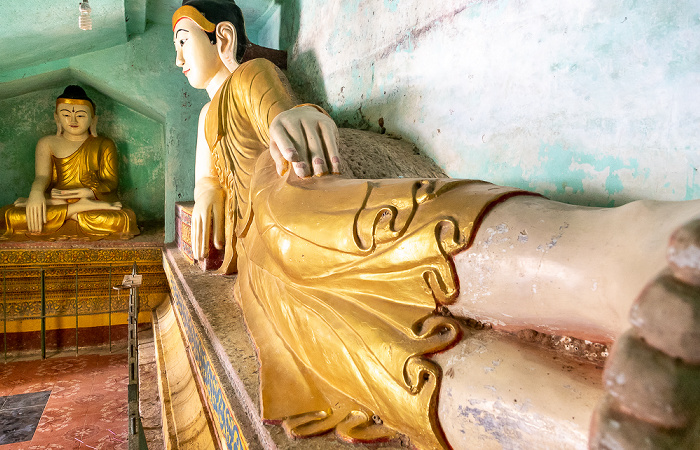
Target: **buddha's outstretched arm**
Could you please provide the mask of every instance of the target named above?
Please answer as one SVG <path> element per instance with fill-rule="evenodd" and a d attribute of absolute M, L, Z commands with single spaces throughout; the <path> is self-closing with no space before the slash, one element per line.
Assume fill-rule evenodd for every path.
<path fill-rule="evenodd" d="M 35 156 L 35 178 L 31 188 L 27 203 L 26 209 L 27 227 L 30 232 L 42 232 L 43 226 L 47 221 L 46 204 L 45 192 L 51 180 L 51 149 L 47 138 L 41 138 L 37 144 Z"/>
<path fill-rule="evenodd" d="M 278 174 L 283 175 L 290 161 L 296 174 L 301 177 L 308 177 L 312 175 L 324 175 L 330 172 L 339 174 L 339 156 L 337 142 L 338 131 L 336 125 L 332 119 L 318 110 L 315 106 L 305 105 L 288 110 L 277 115 L 270 125 L 270 152 L 276 164 Z M 312 172 L 309 167 L 314 167 Z"/>
<path fill-rule="evenodd" d="M 270 64 L 255 61 L 244 68 L 249 75 L 242 75 L 241 79 L 251 80 L 249 85 L 240 87 L 245 94 L 246 109 L 263 142 L 269 145 L 270 152 L 275 162 L 278 175 L 285 173 L 290 162 L 297 176 L 304 178 L 313 175 L 324 175 L 330 172 L 339 173 L 338 131 L 335 123 L 320 107 L 309 104 L 298 105 L 283 73 Z"/>
<path fill-rule="evenodd" d="M 204 129 L 205 118 L 210 105 L 208 102 L 201 111 L 198 126 L 195 162 L 195 184 L 194 195 L 195 203 L 192 214 L 191 233 L 192 250 L 194 258 L 198 260 L 204 259 L 208 254 L 208 245 L 211 233 L 213 232 L 213 241 L 216 249 L 223 249 L 225 244 L 225 224 L 224 207 L 225 193 L 219 182 L 215 169 L 210 149 L 206 141 Z"/>

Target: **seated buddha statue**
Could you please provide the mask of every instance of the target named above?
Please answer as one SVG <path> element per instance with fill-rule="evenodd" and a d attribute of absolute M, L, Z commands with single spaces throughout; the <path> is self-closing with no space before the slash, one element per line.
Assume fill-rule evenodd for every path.
<path fill-rule="evenodd" d="M 0 209 L 0 240 L 55 239 L 92 239 L 114 238 L 127 239 L 137 235 L 139 231 L 133 211 L 123 208 L 117 197 L 118 177 L 118 163 L 117 150 L 113 140 L 96 134 L 95 104 L 80 86 L 69 85 L 57 99 L 54 115 L 57 125 L 57 134 L 42 137 L 37 143 L 35 159 L 35 177 L 28 198 L 19 198 L 13 204 Z"/>

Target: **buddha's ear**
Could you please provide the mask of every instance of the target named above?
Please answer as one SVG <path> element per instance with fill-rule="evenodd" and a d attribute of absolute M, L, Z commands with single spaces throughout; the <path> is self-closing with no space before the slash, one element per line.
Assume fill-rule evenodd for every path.
<path fill-rule="evenodd" d="M 235 28 L 231 22 L 225 21 L 217 24 L 215 31 L 217 41 L 216 43 L 219 56 L 221 60 L 229 71 L 233 72 L 239 65 L 236 59 L 237 41 Z"/>
<path fill-rule="evenodd" d="M 62 126 L 60 122 L 59 116 L 57 112 L 55 110 L 54 114 L 54 118 L 57 126 L 57 131 L 56 135 L 59 136 L 61 135 L 63 131 Z"/>
<path fill-rule="evenodd" d="M 96 124 L 97 126 L 98 115 L 97 117 L 96 115 L 92 117 L 92 121 L 89 127 L 89 131 L 90 133 L 93 137 L 97 137 Z"/>

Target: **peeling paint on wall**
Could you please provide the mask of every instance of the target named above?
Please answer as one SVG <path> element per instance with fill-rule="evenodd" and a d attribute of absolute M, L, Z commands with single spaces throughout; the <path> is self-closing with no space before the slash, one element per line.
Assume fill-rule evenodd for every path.
<path fill-rule="evenodd" d="M 293 28 L 297 34 L 285 37 L 290 41 L 290 78 L 304 100 L 321 103 L 341 125 L 379 130 L 378 120 L 383 117 L 385 131 L 408 139 L 437 161 L 450 176 L 481 179 L 540 192 L 558 200 L 594 206 L 618 205 L 639 198 L 676 200 L 700 198 L 700 179 L 695 175 L 700 164 L 700 111 L 696 106 L 700 93 L 700 3 L 690 0 L 668 3 L 646 0 L 611 3 L 600 0 L 578 3 L 537 0 L 526 2 L 471 0 L 426 3 L 415 0 L 339 1 L 297 0 L 298 16 L 282 15 L 282 34 Z"/>

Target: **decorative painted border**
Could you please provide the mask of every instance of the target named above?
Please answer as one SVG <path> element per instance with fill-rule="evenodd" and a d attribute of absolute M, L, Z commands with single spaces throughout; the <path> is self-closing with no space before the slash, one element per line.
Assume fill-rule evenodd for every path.
<path fill-rule="evenodd" d="M 120 262 L 128 262 L 145 263 L 162 261 L 162 248 L 158 246 L 147 248 L 44 248 L 40 249 L 0 248 L 0 266 L 37 265 L 53 265 L 62 264 L 85 265 L 106 264 Z"/>
<path fill-rule="evenodd" d="M 178 202 L 176 205 L 176 240 L 178 247 L 182 253 L 190 263 L 194 262 L 191 246 L 191 215 L 194 202 Z"/>
<path fill-rule="evenodd" d="M 163 265 L 171 290 L 173 305 L 183 327 L 183 331 L 189 343 L 189 350 L 197 365 L 196 369 L 200 378 L 203 382 L 208 401 L 217 426 L 229 449 L 238 450 L 248 450 L 248 445 L 240 430 L 241 428 L 233 413 L 232 409 L 223 393 L 222 384 L 217 374 L 199 333 L 196 328 L 185 299 L 185 295 L 182 291 L 176 277 L 172 271 L 165 254 L 162 254 Z"/>

